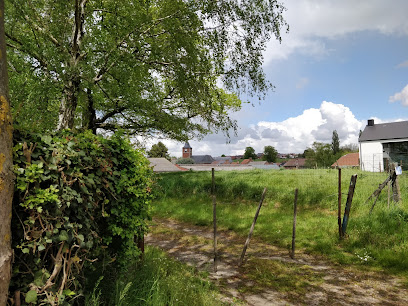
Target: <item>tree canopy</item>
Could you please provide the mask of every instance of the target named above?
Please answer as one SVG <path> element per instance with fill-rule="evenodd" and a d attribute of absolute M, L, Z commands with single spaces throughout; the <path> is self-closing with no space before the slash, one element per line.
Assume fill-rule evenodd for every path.
<path fill-rule="evenodd" d="M 6 0 L 8 9 L 6 20 L 6 34 L 9 51 L 11 93 L 15 120 L 19 127 L 34 130 L 48 130 L 81 127 L 95 131 L 99 129 L 110 131 L 122 128 L 139 135 L 150 135 L 158 133 L 177 140 L 183 140 L 214 131 L 229 131 L 236 128 L 236 123 L 228 114 L 240 108 L 241 102 L 238 97 L 244 93 L 262 98 L 272 84 L 267 81 L 262 69 L 263 55 L 267 42 L 272 38 L 281 40 L 280 32 L 288 27 L 282 16 L 284 8 L 278 1 L 228 0 L 217 1 L 207 0 L 163 0 L 141 1 L 91 0 L 57 1 L 34 0 L 27 2 L 23 0 Z"/>
<path fill-rule="evenodd" d="M 275 162 L 277 158 L 278 154 L 278 153 L 274 147 L 272 146 L 265 146 L 264 149 L 264 153 L 263 151 L 264 157 L 262 158 L 268 162 Z"/>
<path fill-rule="evenodd" d="M 314 142 L 312 146 L 312 148 L 309 148 L 304 152 L 306 156 L 306 165 L 309 167 L 316 167 L 314 166 L 326 168 L 331 166 L 335 161 L 337 159 L 335 155 L 333 155 L 333 153 L 332 148 L 330 144 L 318 142 Z"/>
<path fill-rule="evenodd" d="M 332 140 L 331 147 L 334 155 L 335 155 L 340 152 L 340 142 L 338 134 L 336 130 L 334 130 L 332 136 Z"/>
<path fill-rule="evenodd" d="M 257 154 L 256 156 L 255 151 L 253 147 L 246 147 L 244 154 L 244 159 L 248 159 L 250 158 L 255 159 L 257 158 Z"/>
<path fill-rule="evenodd" d="M 149 155 L 149 157 L 161 157 L 165 158 L 170 159 L 168 152 L 168 148 L 161 142 L 160 141 L 156 144 L 153 144 L 151 150 L 147 152 Z"/>

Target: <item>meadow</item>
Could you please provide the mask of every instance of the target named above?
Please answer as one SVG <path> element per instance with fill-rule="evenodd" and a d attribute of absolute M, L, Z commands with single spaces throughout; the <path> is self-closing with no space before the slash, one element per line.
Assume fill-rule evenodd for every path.
<path fill-rule="evenodd" d="M 338 230 L 338 171 L 333 169 L 307 169 L 303 170 L 260 170 L 229 172 L 215 172 L 215 178 L 217 206 L 217 224 L 219 228 L 231 230 L 246 238 L 264 187 L 268 189 L 265 200 L 258 219 L 253 236 L 267 243 L 289 249 L 291 245 L 294 197 L 294 190 L 298 188 L 298 201 L 296 247 L 298 251 L 322 255 L 336 263 L 346 265 L 355 265 L 366 268 L 384 270 L 408 277 L 408 179 L 406 174 L 399 175 L 399 179 L 402 201 L 394 204 L 391 191 L 390 202 L 388 206 L 388 188 L 384 188 L 371 214 L 369 212 L 374 200 L 366 201 L 369 197 L 387 177 L 388 173 L 372 173 L 351 169 L 342 169 L 342 217 L 349 187 L 351 175 L 358 174 L 346 237 L 339 239 Z M 153 204 L 153 216 L 172 218 L 197 225 L 208 226 L 212 224 L 211 172 L 183 172 L 162 174 L 158 182 L 159 194 Z"/>
<path fill-rule="evenodd" d="M 100 267 L 92 272 L 87 270 L 87 285 L 85 299 L 85 306 L 113 305 L 117 306 L 126 305 L 186 305 L 190 306 L 199 305 L 223 305 L 219 298 L 219 291 L 209 280 L 206 273 L 196 271 L 193 267 L 183 264 L 169 257 L 165 252 L 153 247 L 147 247 L 143 259 L 128 262 L 127 266 L 119 269 L 111 265 L 104 265 L 102 262 Z"/>

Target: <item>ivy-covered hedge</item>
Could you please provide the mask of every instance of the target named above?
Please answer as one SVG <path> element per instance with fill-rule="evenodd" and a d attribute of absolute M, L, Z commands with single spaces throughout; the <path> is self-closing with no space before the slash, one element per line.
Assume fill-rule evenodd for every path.
<path fill-rule="evenodd" d="M 83 273 L 84 268 L 104 258 L 120 263 L 133 256 L 138 256 L 140 252 L 134 242 L 135 237 L 142 235 L 146 229 L 146 221 L 149 217 L 149 205 L 152 195 L 153 174 L 148 161 L 139 151 L 133 149 L 130 143 L 121 135 L 115 135 L 108 139 L 93 135 L 89 131 L 78 135 L 66 131 L 53 135 L 24 135 L 16 133 L 15 137 L 14 158 L 16 180 L 12 226 L 14 255 L 13 273 L 10 291 L 12 300 L 20 296 L 22 302 L 30 303 L 65 304 L 80 303 L 84 279 Z"/>

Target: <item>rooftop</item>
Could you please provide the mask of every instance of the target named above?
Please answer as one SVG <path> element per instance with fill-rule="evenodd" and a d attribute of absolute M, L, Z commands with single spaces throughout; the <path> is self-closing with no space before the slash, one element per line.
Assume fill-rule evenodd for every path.
<path fill-rule="evenodd" d="M 367 141 L 384 140 L 397 139 L 408 138 L 408 121 L 395 122 L 378 124 L 374 124 L 374 122 L 372 119 L 372 125 L 369 124 L 367 125 L 359 138 L 359 142 Z"/>

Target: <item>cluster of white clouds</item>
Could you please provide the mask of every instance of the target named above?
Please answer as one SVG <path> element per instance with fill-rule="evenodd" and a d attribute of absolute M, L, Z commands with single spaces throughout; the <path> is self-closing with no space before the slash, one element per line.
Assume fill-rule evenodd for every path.
<path fill-rule="evenodd" d="M 408 1 L 404 0 L 394 0 L 391 2 L 383 0 L 358 1 L 352 0 L 345 0 L 341 1 L 333 0 L 285 0 L 284 5 L 287 9 L 283 16 L 290 26 L 289 34 L 282 33 L 282 43 L 280 44 L 275 40 L 271 40 L 265 53 L 265 64 L 268 65 L 271 61 L 286 59 L 293 53 L 321 57 L 331 52 L 325 44 L 325 40 L 337 38 L 352 33 L 364 31 L 375 31 L 387 35 L 408 35 L 408 18 L 405 17 L 408 10 Z"/>
<path fill-rule="evenodd" d="M 264 54 L 265 66 L 271 65 L 275 61 L 287 60 L 294 55 L 306 55 L 319 58 L 324 57 L 333 52 L 325 45 L 329 40 L 337 39 L 350 34 L 366 31 L 372 31 L 387 35 L 408 36 L 408 19 L 405 15 L 408 11 L 408 0 L 395 0 L 391 1 L 381 0 L 360 1 L 350 0 L 285 0 L 284 4 L 287 9 L 283 16 L 290 26 L 289 34 L 282 33 L 283 39 L 281 45 L 275 40 L 270 40 Z M 213 156 L 243 154 L 246 146 L 255 147 L 256 152 L 262 152 L 265 145 L 273 145 L 280 153 L 301 153 L 315 142 L 331 142 L 333 130 L 337 130 L 342 145 L 357 143 L 360 130 L 364 129 L 367 117 L 363 120 L 358 120 L 347 106 L 331 102 L 323 101 L 318 108 L 311 108 L 304 110 L 302 114 L 279 122 L 262 121 L 250 126 L 241 126 L 236 137 L 231 137 L 227 145 L 225 137 L 221 134 L 210 135 L 199 141 L 194 140 L 190 141 L 194 155 L 209 154 Z M 170 155 L 181 157 L 183 143 L 167 140 L 161 140 L 169 149 Z M 389 97 L 390 102 L 401 101 L 402 105 L 408 106 L 408 84 L 402 90 Z M 297 90 L 307 87 L 310 81 L 309 77 L 301 77 L 296 84 Z M 396 68 L 408 68 L 408 60 L 398 64 Z M 147 144 L 148 148 L 158 140 L 154 140 Z M 376 123 L 382 123 L 380 119 L 374 117 Z M 251 116 L 251 112 L 246 112 L 245 117 Z"/>
<path fill-rule="evenodd" d="M 393 102 L 400 101 L 403 106 L 408 106 L 408 85 L 406 85 L 402 90 L 401 92 L 396 93 L 392 96 L 390 96 L 389 101 L 393 103 Z"/>
<path fill-rule="evenodd" d="M 208 154 L 213 156 L 228 155 L 236 155 L 243 154 L 246 147 L 250 146 L 254 148 L 256 152 L 263 152 L 264 147 L 268 145 L 272 145 L 281 153 L 301 153 L 307 148 L 312 146 L 313 142 L 320 142 L 331 143 L 333 130 L 337 131 L 340 139 L 341 145 L 352 144 L 357 144 L 359 132 L 366 125 L 366 121 L 359 121 L 354 115 L 349 108 L 341 104 L 336 104 L 331 102 L 323 101 L 319 108 L 312 108 L 305 110 L 298 116 L 289 118 L 280 122 L 261 121 L 254 125 L 247 127 L 241 128 L 238 133 L 237 137 L 231 137 L 230 142 L 226 144 L 226 137 L 220 134 L 216 134 L 210 135 L 201 140 L 194 140 L 190 141 L 194 155 L 201 155 Z M 167 140 L 161 140 L 168 148 L 171 155 L 180 157 L 182 152 L 183 143 Z M 380 122 L 377 118 L 375 122 Z"/>

